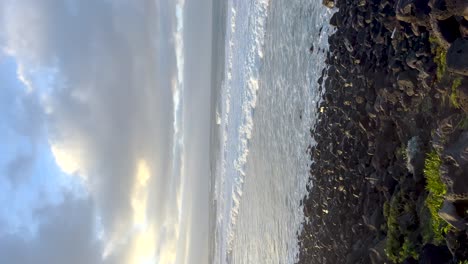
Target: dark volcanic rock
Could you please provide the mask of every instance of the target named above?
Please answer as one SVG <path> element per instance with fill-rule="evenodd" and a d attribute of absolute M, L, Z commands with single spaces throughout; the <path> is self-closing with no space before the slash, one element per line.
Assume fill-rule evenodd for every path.
<path fill-rule="evenodd" d="M 452 226 L 459 230 L 465 230 L 466 228 L 466 222 L 462 217 L 458 215 L 456 208 L 453 204 L 453 203 L 448 201 L 444 201 L 443 205 L 439 212 L 439 216 Z"/>
<path fill-rule="evenodd" d="M 419 262 L 415 259 L 412 257 L 408 257 L 410 258 L 406 258 L 403 262 L 402 264 L 418 264 Z"/>
<path fill-rule="evenodd" d="M 342 22 L 342 18 L 339 12 L 338 12 L 334 14 L 333 14 L 332 18 L 330 20 L 330 25 L 335 26 L 335 27 L 340 26 Z"/>
<path fill-rule="evenodd" d="M 459 16 L 463 16 L 467 17 L 468 15 L 468 1 L 464 0 L 445 0 L 447 8 L 450 11 L 454 14 Z"/>
<path fill-rule="evenodd" d="M 468 237 L 466 232 L 459 232 L 449 231 L 446 236 L 446 238 L 447 246 L 454 257 L 455 259 L 460 260 L 468 260 L 468 247 L 465 246 L 468 244 Z"/>
<path fill-rule="evenodd" d="M 419 257 L 419 263 L 422 264 L 451 264 L 452 262 L 452 256 L 450 252 L 446 246 L 436 246 L 432 244 L 428 244 L 424 246 L 422 251 Z"/>
<path fill-rule="evenodd" d="M 437 20 L 438 28 L 440 31 L 440 33 L 446 42 L 451 43 L 453 43 L 456 39 L 461 37 L 461 34 L 459 28 L 460 26 L 457 19 L 453 16 L 443 20 Z"/>
<path fill-rule="evenodd" d="M 453 207 L 446 208 L 440 212 L 458 220 L 465 217 L 468 200 L 455 194 L 466 194 L 468 182 L 465 170 L 466 140 L 461 127 L 467 115 L 462 109 L 468 108 L 468 97 L 465 88 L 466 78 L 457 74 L 466 69 L 466 50 L 461 44 L 466 18 L 456 15 L 449 5 L 455 3 L 445 0 L 324 0 L 324 5 L 337 8 L 330 22 L 337 29 L 329 39 L 330 51 L 327 55 L 327 67 L 318 81 L 324 89 L 322 102 L 317 105 L 320 113 L 314 128 L 310 132 L 317 143 L 309 152 L 314 162 L 310 168 L 310 178 L 309 195 L 303 199 L 304 213 L 308 220 L 303 226 L 303 230 L 299 237 L 300 244 L 299 263 L 352 264 L 391 263 L 387 258 L 399 256 L 400 252 L 386 253 L 384 248 L 395 245 L 397 252 L 408 239 L 425 263 L 443 263 L 451 257 L 446 247 L 424 246 L 422 230 L 428 216 L 423 215 L 427 194 L 423 171 L 425 159 L 429 151 L 435 150 L 441 155 L 442 165 L 441 171 L 446 183 L 466 181 L 448 188 L 447 193 Z M 399 212 L 396 217 L 400 234 L 390 234 L 387 220 L 388 210 L 381 209 L 393 202 Z M 446 49 L 450 48 L 447 60 L 448 71 L 439 79 L 437 73 L 446 62 L 435 59 L 438 46 Z M 458 245 L 464 241 L 459 230 L 454 236 L 453 251 L 461 257 L 467 247 Z M 461 85 L 457 88 L 452 87 L 454 78 L 461 78 Z M 456 98 L 461 109 L 455 108 L 450 101 Z M 458 48 L 463 50 L 463 56 L 456 56 Z M 405 263 L 414 263 L 414 259 L 407 258 Z"/>
<path fill-rule="evenodd" d="M 468 79 L 464 79 L 461 84 L 457 89 L 458 98 L 458 102 L 460 106 L 460 108 L 464 110 L 465 113 L 468 113 Z"/>
<path fill-rule="evenodd" d="M 459 30 L 462 38 L 468 38 L 468 20 L 464 19 L 461 19 L 460 23 L 460 27 Z"/>
<path fill-rule="evenodd" d="M 416 71 L 412 70 L 407 70 L 409 71 L 405 71 L 398 74 L 397 81 L 398 85 L 401 90 L 405 91 L 408 96 L 410 96 L 414 95 L 415 85 L 416 87 L 418 73 Z"/>
<path fill-rule="evenodd" d="M 431 0 L 429 1 L 429 5 L 431 8 L 431 17 L 438 20 L 443 20 L 448 18 L 453 14 L 447 9 L 447 5 L 445 0 Z"/>
<path fill-rule="evenodd" d="M 450 71 L 467 76 L 468 76 L 468 39 L 463 39 L 459 38 L 454 42 L 448 50 L 447 55 L 447 67 Z"/>
<path fill-rule="evenodd" d="M 443 155 L 443 163 L 441 167 L 441 177 L 447 186 L 447 192 L 446 197 L 452 201 L 463 200 L 468 200 L 468 132 L 463 132 L 454 143 L 449 145 Z"/>
<path fill-rule="evenodd" d="M 430 9 L 428 5 L 428 0 L 398 0 L 396 7 L 396 17 L 398 20 L 406 22 L 411 24 L 415 24 L 419 26 L 429 26 L 429 16 L 428 16 Z"/>

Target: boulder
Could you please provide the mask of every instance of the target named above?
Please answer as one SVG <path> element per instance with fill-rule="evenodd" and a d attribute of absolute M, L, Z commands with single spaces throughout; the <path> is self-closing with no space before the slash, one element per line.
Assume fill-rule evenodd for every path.
<path fill-rule="evenodd" d="M 340 12 L 335 12 L 337 13 L 334 13 L 330 20 L 330 25 L 334 26 L 336 27 L 341 26 L 343 19 L 343 18 Z"/>
<path fill-rule="evenodd" d="M 441 179 L 447 186 L 446 198 L 451 201 L 468 201 L 468 132 L 467 130 L 459 135 L 457 140 L 451 144 L 448 145 L 442 156 L 443 162 L 441 166 Z"/>
<path fill-rule="evenodd" d="M 444 0 L 430 0 L 429 5 L 431 7 L 431 11 L 430 16 L 434 18 L 439 20 L 443 20 L 448 18 L 453 15 L 452 14 L 447 8 L 446 1 Z"/>
<path fill-rule="evenodd" d="M 460 30 L 461 37 L 466 38 L 468 38 L 468 20 L 464 19 L 462 19 L 460 23 L 459 32 Z"/>
<path fill-rule="evenodd" d="M 466 18 L 468 15 L 468 1 L 464 0 L 430 0 L 429 5 L 431 8 L 431 14 L 430 12 L 431 17 L 435 17 L 439 20 L 443 20 L 449 17 L 454 15 L 459 16 L 463 16 Z"/>
<path fill-rule="evenodd" d="M 437 44 L 441 46 L 445 49 L 447 49 L 450 47 L 450 43 L 447 41 L 442 33 L 443 31 L 440 24 L 440 20 L 436 19 L 435 17 L 431 16 L 429 20 L 430 26 L 432 30 L 432 36 L 436 38 L 437 40 Z"/>
<path fill-rule="evenodd" d="M 418 261 L 412 257 L 409 257 L 405 259 L 402 263 L 403 264 L 418 264 Z"/>
<path fill-rule="evenodd" d="M 460 108 L 464 110 L 466 114 L 467 112 L 468 114 L 468 78 L 464 78 L 464 79 L 461 84 L 457 89 L 458 101 L 459 106 L 460 104 Z"/>
<path fill-rule="evenodd" d="M 468 15 L 468 1 L 464 0 L 445 0 L 447 8 L 450 12 L 454 14 L 454 15 L 467 17 Z"/>
<path fill-rule="evenodd" d="M 454 41 L 461 37 L 460 29 L 460 25 L 457 19 L 453 16 L 449 16 L 448 18 L 441 20 L 431 16 L 429 22 L 431 26 L 432 30 L 432 35 L 438 39 L 438 44 L 442 46 L 447 49 L 449 48 Z"/>
<path fill-rule="evenodd" d="M 468 39 L 457 38 L 459 39 L 455 40 L 448 50 L 446 58 L 447 65 L 447 69 L 452 72 L 467 76 L 468 76 Z"/>
<path fill-rule="evenodd" d="M 445 238 L 447 246 L 454 257 L 455 259 L 462 260 L 468 259 L 468 247 L 465 246 L 468 244 L 468 237 L 466 233 L 467 232 L 459 232 L 452 230 L 446 234 L 446 238 Z"/>
<path fill-rule="evenodd" d="M 343 42 L 348 52 L 350 52 L 350 53 L 354 51 L 353 45 L 351 43 L 346 37 L 345 39 L 344 37 Z"/>
<path fill-rule="evenodd" d="M 456 208 L 452 202 L 445 200 L 442 207 L 438 212 L 439 216 L 452 226 L 459 230 L 465 230 L 466 226 L 466 222 L 463 218 L 458 215 Z"/>
<path fill-rule="evenodd" d="M 418 73 L 416 70 L 410 70 L 399 73 L 397 79 L 397 83 L 399 87 L 400 90 L 405 91 L 405 93 L 409 96 L 413 96 L 414 94 L 415 87 L 417 83 L 417 79 Z"/>
<path fill-rule="evenodd" d="M 416 26 L 422 26 L 426 27 L 429 26 L 429 15 L 430 9 L 426 1 L 422 0 L 398 0 L 396 7 L 395 13 L 398 20 L 406 22 Z"/>
<path fill-rule="evenodd" d="M 448 264 L 452 263 L 452 256 L 450 252 L 446 246 L 436 246 L 432 244 L 426 244 L 423 248 L 420 254 L 419 259 L 419 263 L 422 264 Z"/>
<path fill-rule="evenodd" d="M 372 248 L 369 251 L 369 255 L 370 263 L 373 264 L 377 264 L 384 263 L 384 260 L 382 256 L 379 252 Z"/>
<path fill-rule="evenodd" d="M 389 263 L 389 261 L 387 258 L 385 251 L 386 244 L 387 240 L 386 239 L 382 239 L 384 240 L 380 240 L 377 244 L 376 243 L 373 247 L 369 248 L 369 255 L 370 263 L 374 264 Z"/>

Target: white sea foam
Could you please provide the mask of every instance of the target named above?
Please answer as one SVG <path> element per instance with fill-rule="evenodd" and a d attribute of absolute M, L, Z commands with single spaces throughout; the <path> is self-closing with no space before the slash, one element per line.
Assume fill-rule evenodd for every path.
<path fill-rule="evenodd" d="M 223 141 L 221 145 L 222 161 L 220 173 L 216 180 L 216 196 L 219 200 L 218 205 L 217 225 L 218 234 L 216 240 L 217 250 L 215 250 L 215 263 L 225 263 L 232 248 L 232 242 L 234 238 L 234 231 L 241 201 L 243 184 L 245 175 L 245 167 L 249 151 L 249 141 L 251 137 L 253 126 L 253 114 L 257 99 L 257 93 L 259 89 L 258 74 L 258 69 L 263 57 L 264 29 L 267 12 L 268 1 L 260 1 L 246 5 L 247 1 L 243 2 L 230 1 L 228 5 L 227 29 L 226 66 L 225 78 L 226 86 L 222 93 L 223 102 L 221 123 Z M 254 19 L 253 25 L 248 23 L 249 19 Z M 247 9 L 253 8 L 253 14 Z"/>

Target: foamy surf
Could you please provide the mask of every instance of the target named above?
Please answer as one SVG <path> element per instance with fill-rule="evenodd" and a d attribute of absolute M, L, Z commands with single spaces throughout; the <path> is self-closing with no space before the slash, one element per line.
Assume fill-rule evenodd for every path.
<path fill-rule="evenodd" d="M 306 193 L 310 161 L 306 151 L 308 145 L 312 143 L 309 130 L 313 124 L 316 112 L 313 107 L 320 99 L 317 80 L 324 65 L 325 53 L 320 52 L 309 53 L 310 43 L 325 51 L 327 45 L 326 34 L 327 28 L 319 32 L 320 27 L 330 15 L 316 3 L 303 4 L 301 0 L 280 0 L 276 2 L 247 0 L 243 1 L 228 0 L 227 4 L 224 64 L 225 70 L 220 93 L 220 103 L 215 115 L 220 141 L 214 174 L 215 233 L 213 256 L 213 263 L 294 263 L 298 250 L 296 233 L 300 232 L 303 215 L 299 203 Z M 299 18 L 315 14 L 314 21 Z"/>
<path fill-rule="evenodd" d="M 267 15 L 268 1 L 260 1 L 246 5 L 247 1 L 229 1 L 228 5 L 226 47 L 225 55 L 226 59 L 225 86 L 221 94 L 223 103 L 220 116 L 222 117 L 220 123 L 223 142 L 221 146 L 222 160 L 220 171 L 216 178 L 215 189 L 215 197 L 220 200 L 217 203 L 217 233 L 215 241 L 216 246 L 214 263 L 226 263 L 229 258 L 234 238 L 234 231 L 241 201 L 247 159 L 249 152 L 249 142 L 254 124 L 253 119 L 254 109 L 256 105 L 257 95 L 260 85 L 258 79 L 258 70 L 262 61 L 265 29 L 265 22 Z"/>

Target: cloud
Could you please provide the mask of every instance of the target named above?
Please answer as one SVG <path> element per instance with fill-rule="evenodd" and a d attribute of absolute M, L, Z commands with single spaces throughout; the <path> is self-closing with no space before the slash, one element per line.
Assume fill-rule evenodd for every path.
<path fill-rule="evenodd" d="M 180 263 L 192 263 L 194 259 L 200 260 L 200 264 L 210 262 L 208 255 L 209 219 L 209 202 L 210 161 L 209 157 L 210 147 L 210 132 L 210 104 L 211 92 L 205 87 L 210 87 L 211 57 L 211 11 L 211 1 L 185 1 L 185 8 L 186 12 L 184 20 L 185 56 L 184 64 L 187 70 L 184 77 L 188 87 L 184 96 L 189 99 L 184 102 L 184 127 L 187 132 L 185 136 L 184 162 L 184 186 L 182 198 L 181 234 L 191 234 L 182 238 L 177 248 L 178 252 L 177 256 Z"/>
<path fill-rule="evenodd" d="M 72 222 L 92 233 L 88 218 L 99 219 L 103 242 L 98 248 L 99 259 L 94 251 L 87 260 L 79 263 L 95 263 L 102 257 L 108 263 L 132 263 L 141 257 L 151 259 L 159 257 L 171 263 L 175 259 L 174 252 L 179 242 L 179 217 L 181 204 L 177 202 L 181 175 L 174 176 L 172 162 L 173 136 L 174 109 L 171 88 L 172 77 L 177 76 L 176 54 L 173 48 L 175 7 L 168 1 L 98 1 L 24 0 L 20 1 L 6 1 L 0 10 L 4 9 L 2 34 L 3 50 L 18 61 L 17 76 L 27 88 L 26 92 L 36 97 L 41 115 L 38 125 L 46 127 L 48 143 L 57 164 L 64 173 L 80 176 L 84 180 L 90 201 L 84 205 L 76 201 L 67 201 L 62 204 L 65 213 L 75 216 Z M 82 252 L 89 250 L 85 246 L 91 236 L 84 238 L 76 245 L 62 241 L 71 231 L 58 224 L 55 229 L 53 222 L 68 219 L 69 215 L 56 216 L 51 208 L 44 217 L 50 220 L 40 227 L 55 235 L 55 240 L 48 240 L 42 232 L 37 239 L 46 244 L 63 242 L 62 251 L 73 255 L 72 248 L 76 246 L 83 247 Z M 44 251 L 53 251 L 48 245 L 2 236 L 2 243 L 18 251 L 35 251 L 42 247 Z M 74 206 L 76 210 L 88 211 L 79 216 L 68 210 Z M 18 167 L 19 160 L 12 163 L 12 170 Z M 18 262 L 29 263 L 30 258 Z"/>
<path fill-rule="evenodd" d="M 64 263 L 75 264 L 89 263 L 87 264 L 100 263 L 101 258 L 100 253 L 101 243 L 95 238 L 93 208 L 92 201 L 88 200 L 76 200 L 68 196 L 63 203 L 56 206 L 50 206 L 44 207 L 35 212 L 36 216 L 41 222 L 37 235 L 32 239 L 28 239 L 16 234 L 12 234 L 4 233 L 8 230 L 0 230 L 0 263 L 9 263 L 22 264 L 39 263 L 60 264 Z"/>

